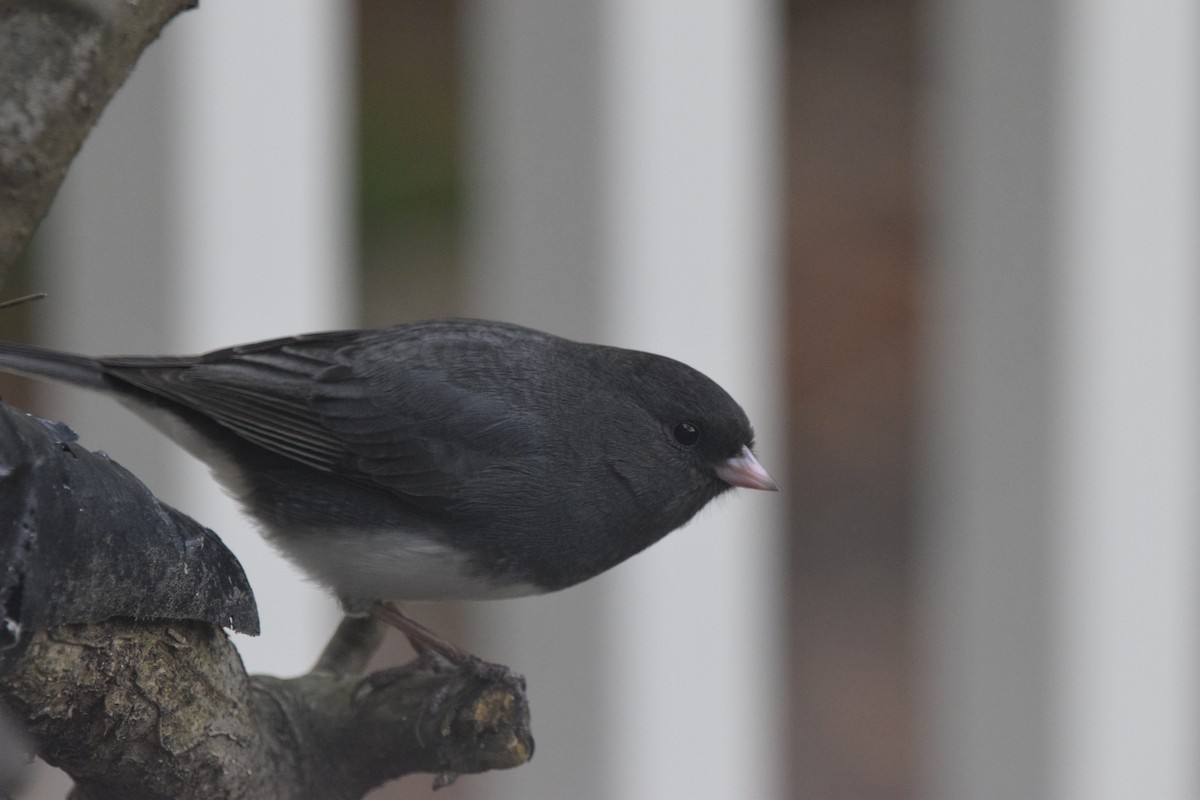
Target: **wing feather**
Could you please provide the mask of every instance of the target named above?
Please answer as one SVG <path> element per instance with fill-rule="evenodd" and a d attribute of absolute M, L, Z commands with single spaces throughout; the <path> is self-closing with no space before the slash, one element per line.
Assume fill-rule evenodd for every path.
<path fill-rule="evenodd" d="M 541 467 L 538 415 L 509 388 L 486 392 L 444 352 L 432 359 L 420 351 L 410 352 L 390 341 L 382 348 L 379 334 L 353 335 L 347 333 L 276 340 L 185 359 L 155 358 L 112 358 L 101 361 L 109 375 L 204 415 L 250 443 L 313 468 L 383 489 L 415 501 L 443 506 L 457 501 L 465 484 L 482 475 L 527 475 Z"/>

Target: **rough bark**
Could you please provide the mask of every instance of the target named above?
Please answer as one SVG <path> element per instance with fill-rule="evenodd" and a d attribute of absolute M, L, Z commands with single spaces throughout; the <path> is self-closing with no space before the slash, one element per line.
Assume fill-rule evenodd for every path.
<path fill-rule="evenodd" d="M 108 101 L 129 74 L 140 55 L 175 15 L 196 5 L 196 0 L 0 0 L 0 279 L 22 251 L 48 209 L 70 163 Z"/>
<path fill-rule="evenodd" d="M 362 677 L 357 673 L 379 641 L 379 623 L 371 618 L 347 618 L 315 670 L 292 680 L 246 675 L 236 651 L 222 631 L 202 623 L 114 620 L 98 625 L 71 625 L 37 633 L 18 664 L 0 681 L 0 698 L 38 743 L 38 753 L 76 780 L 75 800 L 185 800 L 189 798 L 255 800 L 352 799 L 383 782 L 413 772 L 437 773 L 440 785 L 460 774 L 520 765 L 533 754 L 523 680 L 502 667 L 475 662 L 455 667 L 430 657 Z"/>

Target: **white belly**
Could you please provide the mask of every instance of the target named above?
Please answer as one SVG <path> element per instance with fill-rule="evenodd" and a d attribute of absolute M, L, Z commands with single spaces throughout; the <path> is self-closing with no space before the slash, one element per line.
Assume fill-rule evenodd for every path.
<path fill-rule="evenodd" d="M 304 571 L 320 583 L 333 588 L 341 598 L 360 600 L 391 600 L 500 599 L 543 593 L 542 589 L 523 582 L 504 582 L 476 574 L 467 558 L 440 543 L 413 533 L 390 531 L 355 531 L 330 534 L 337 543 L 328 545 L 314 543 L 312 535 L 268 537 Z"/>

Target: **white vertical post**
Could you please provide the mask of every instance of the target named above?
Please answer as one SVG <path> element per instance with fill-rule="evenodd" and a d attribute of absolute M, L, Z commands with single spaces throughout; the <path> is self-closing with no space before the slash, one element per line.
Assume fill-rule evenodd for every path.
<path fill-rule="evenodd" d="M 991 3 L 968 0 L 936 4 L 930 29 L 935 57 L 928 162 L 933 171 L 934 253 L 926 521 L 926 689 L 928 797 L 1180 798 L 1200 796 L 1195 754 L 1200 743 L 1200 539 L 1200 235 L 1200 9 L 1187 2 Z"/>
<path fill-rule="evenodd" d="M 472 7 L 477 188 L 474 272 L 479 281 L 477 311 L 595 340 L 655 351 L 689 362 L 719 381 L 743 402 L 757 427 L 765 465 L 783 467 L 778 405 L 781 321 L 775 304 L 777 207 L 775 203 L 778 27 L 769 2 L 564 4 L 529 0 L 501 0 Z M 708 509 L 693 523 L 604 577 L 557 596 L 482 607 L 490 652 L 528 673 L 540 757 L 527 766 L 489 784 L 493 797 L 568 796 L 575 798 L 761 798 L 778 796 L 782 635 L 777 496 L 743 492 Z"/>
<path fill-rule="evenodd" d="M 1061 314 L 1057 327 L 1059 388 L 1056 407 L 1060 492 L 1056 507 L 1059 522 L 1056 699 L 1058 764 L 1055 796 L 1070 800 L 1116 800 L 1129 797 L 1200 797 L 1200 479 L 1200 6 L 1187 0 L 1156 0 L 1148 3 L 1064 1 L 1060 212 Z"/>
<path fill-rule="evenodd" d="M 601 268 L 601 183 L 600 25 L 605 4 L 556 0 L 479 0 L 467 6 L 467 73 L 470 213 L 469 310 L 479 316 L 515 321 L 586 341 L 603 337 L 597 290 Z M 486 798 L 568 797 L 588 800 L 609 797 L 610 763 L 604 750 L 610 739 L 604 678 L 613 644 L 607 633 L 608 591 L 601 579 L 551 597 L 471 605 L 471 623 L 480 633 L 477 650 L 482 656 L 510 665 L 527 677 L 537 756 L 518 770 L 488 776 Z"/>
<path fill-rule="evenodd" d="M 139 64 L 87 142 L 62 193 L 46 263 L 54 296 L 44 304 L 48 339 L 85 352 L 192 352 L 259 338 L 350 324 L 355 294 L 349 231 L 351 85 L 349 11 L 344 4 L 274 0 L 252 3 L 212 0 L 173 21 Z M 239 636 L 239 647 L 250 670 L 292 675 L 307 670 L 335 620 L 332 603 L 273 552 L 201 467 L 129 415 L 95 397 L 79 398 L 64 416 L 79 428 L 85 444 L 104 447 L 148 480 L 159 495 L 218 532 L 245 566 L 255 592 L 264 629 L 259 640 Z"/>
<path fill-rule="evenodd" d="M 1049 432 L 1052 373 L 1048 351 L 1054 306 L 1052 195 L 1054 14 L 1040 0 L 943 0 L 932 6 L 930 100 L 926 161 L 931 171 L 932 221 L 929 320 L 930 384 L 923 442 L 926 447 L 923 572 L 915 582 L 922 596 L 926 643 L 921 675 L 926 754 L 923 796 L 939 800 L 966 798 L 1048 798 L 1050 782 L 1050 680 L 1051 485 Z"/>
<path fill-rule="evenodd" d="M 177 258 L 170 302 L 176 310 L 173 348 L 191 351 L 274 336 L 346 326 L 353 322 L 356 291 L 350 237 L 353 97 L 350 5 L 317 1 L 259 0 L 252 3 L 206 2 L 181 33 L 174 125 L 179 157 L 176 163 Z M 256 593 L 264 634 L 257 639 L 240 638 L 238 645 L 251 670 L 291 674 L 306 671 L 331 629 L 337 613 L 330 599 L 266 544 L 196 462 L 188 461 L 185 488 L 188 506 L 206 510 L 205 520 L 224 535 L 246 569 Z"/>
<path fill-rule="evenodd" d="M 783 215 L 778 203 L 780 91 L 776 70 L 782 44 L 774 3 L 731 0 L 710 3 L 614 1 L 609 4 L 605 58 L 604 233 L 603 311 L 607 338 L 615 344 L 663 352 L 698 367 L 738 396 L 757 426 L 764 462 L 782 469 L 784 452 L 778 420 L 783 327 L 777 296 L 780 268 L 777 246 Z M 613 576 L 609 630 L 613 647 L 608 688 L 612 729 L 613 798 L 762 798 L 779 796 L 780 674 L 783 636 L 778 497 L 740 492 Z"/>

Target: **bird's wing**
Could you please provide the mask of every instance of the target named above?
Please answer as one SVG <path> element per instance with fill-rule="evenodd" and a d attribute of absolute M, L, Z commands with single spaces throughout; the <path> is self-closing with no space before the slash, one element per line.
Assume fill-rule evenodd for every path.
<path fill-rule="evenodd" d="M 482 392 L 466 388 L 451 363 L 438 364 L 426 359 L 382 358 L 360 358 L 362 343 L 354 332 L 274 340 L 186 359 L 154 358 L 103 358 L 104 369 L 114 377 L 201 414 L 249 442 L 312 468 L 387 490 L 425 505 L 441 507 L 459 501 L 465 484 L 490 472 L 501 480 L 534 470 L 539 460 L 538 426 L 528 411 L 519 410 L 503 392 Z"/>

